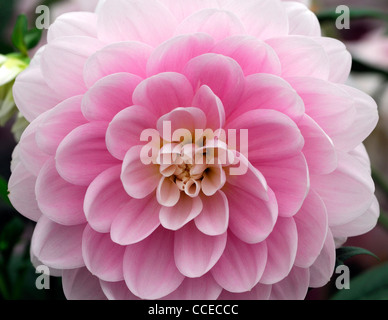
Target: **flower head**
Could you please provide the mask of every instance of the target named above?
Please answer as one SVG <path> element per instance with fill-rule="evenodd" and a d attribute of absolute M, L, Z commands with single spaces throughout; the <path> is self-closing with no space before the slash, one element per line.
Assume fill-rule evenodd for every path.
<path fill-rule="evenodd" d="M 370 97 L 344 84 L 350 72 L 351 58 L 341 42 L 321 36 L 318 19 L 303 4 L 273 0 L 230 1 L 126 0 L 105 0 L 96 13 L 70 13 L 59 18 L 49 30 L 48 45 L 37 54 L 28 69 L 18 77 L 14 89 L 15 99 L 22 113 L 31 123 L 14 153 L 13 172 L 9 185 L 11 202 L 22 214 L 38 222 L 32 241 L 32 258 L 62 272 L 64 288 L 67 298 L 152 299 L 303 299 L 309 287 L 324 286 L 334 270 L 336 241 L 367 232 L 376 225 L 378 210 L 367 155 L 362 143 L 377 124 L 377 106 Z"/>

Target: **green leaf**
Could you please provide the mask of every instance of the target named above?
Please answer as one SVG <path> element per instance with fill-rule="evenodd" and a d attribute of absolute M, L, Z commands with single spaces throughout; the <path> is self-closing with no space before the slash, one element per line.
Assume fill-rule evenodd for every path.
<path fill-rule="evenodd" d="M 2 178 L 0 176 L 0 200 L 1 200 L 7 205 L 12 206 L 9 200 L 8 195 L 8 185 L 6 181 Z"/>
<path fill-rule="evenodd" d="M 28 50 L 32 49 L 38 45 L 41 39 L 43 32 L 42 30 L 35 28 L 26 32 L 24 39 L 25 43 Z"/>
<path fill-rule="evenodd" d="M 365 249 L 356 247 L 344 247 L 337 249 L 337 255 L 336 253 L 337 261 L 337 266 L 339 265 L 343 265 L 345 261 L 355 256 L 362 255 L 368 255 L 380 260 L 376 255 Z"/>
<path fill-rule="evenodd" d="M 25 37 L 28 31 L 28 21 L 26 16 L 24 15 L 19 15 L 14 28 L 12 36 L 12 42 L 15 47 L 24 55 L 28 55 L 28 49 L 25 42 Z"/>
<path fill-rule="evenodd" d="M 4 258 L 8 258 L 8 255 L 12 252 L 13 248 L 17 245 L 24 231 L 25 226 L 23 222 L 20 218 L 14 218 L 4 227 L 0 234 L 0 252 L 6 257 Z"/>
<path fill-rule="evenodd" d="M 386 263 L 367 272 L 355 278 L 350 281 L 350 290 L 342 290 L 340 291 L 332 297 L 332 300 L 388 300 L 388 264 Z"/>

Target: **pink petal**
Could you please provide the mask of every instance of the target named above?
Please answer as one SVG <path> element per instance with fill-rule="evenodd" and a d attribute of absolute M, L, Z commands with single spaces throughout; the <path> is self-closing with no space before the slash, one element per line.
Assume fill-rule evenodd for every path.
<path fill-rule="evenodd" d="M 179 35 L 186 34 L 191 34 L 199 32 L 208 34 L 218 42 L 219 41 L 232 36 L 246 34 L 244 27 L 240 21 L 232 12 L 215 9 L 206 9 L 195 13 L 184 20 L 178 27 L 175 34 Z"/>
<path fill-rule="evenodd" d="M 200 87 L 197 92 L 192 103 L 192 106 L 201 109 L 205 113 L 207 121 L 207 128 L 214 129 L 212 130 L 217 130 L 223 127 L 225 123 L 225 110 L 221 101 L 212 91 L 208 86 L 204 85 L 205 86 Z"/>
<path fill-rule="evenodd" d="M 91 121 L 105 121 L 110 122 L 116 114 L 128 107 L 133 105 L 132 98 L 133 91 L 142 80 L 140 77 L 126 73 L 118 73 L 106 77 L 96 82 L 84 96 L 82 103 L 82 111 L 85 117 L 86 118 Z"/>
<path fill-rule="evenodd" d="M 334 237 L 338 238 L 345 237 L 345 238 L 359 236 L 367 233 L 376 227 L 377 222 L 380 215 L 380 207 L 377 198 L 374 198 L 371 207 L 363 215 L 356 219 L 344 225 L 336 226 L 331 228 L 332 234 L 333 232 Z"/>
<path fill-rule="evenodd" d="M 133 95 L 133 104 L 145 107 L 154 114 L 158 118 L 168 113 L 177 108 L 183 108 L 190 107 L 194 96 L 193 89 L 188 80 L 182 74 L 174 73 L 163 73 L 149 78 L 141 83 L 136 89 Z"/>
<path fill-rule="evenodd" d="M 162 299 L 171 301 L 176 300 L 187 300 L 191 301 L 206 300 L 212 301 L 217 300 L 222 290 L 223 289 L 219 286 L 210 273 L 195 279 L 186 278 L 178 289 L 171 294 Z"/>
<path fill-rule="evenodd" d="M 38 206 L 35 193 L 36 177 L 31 174 L 24 166 L 23 163 L 19 163 L 12 171 L 12 174 L 8 183 L 9 199 L 16 210 L 21 214 L 31 220 L 37 222 L 40 218 L 42 214 Z"/>
<path fill-rule="evenodd" d="M 82 96 L 75 96 L 64 101 L 48 112 L 43 117 L 36 134 L 36 140 L 37 144 L 41 150 L 51 155 L 55 155 L 58 147 L 65 137 L 72 131 L 78 127 L 87 123 L 87 121 L 82 114 L 81 109 Z"/>
<path fill-rule="evenodd" d="M 43 113 L 53 108 L 61 101 L 60 96 L 53 91 L 47 84 L 40 68 L 40 65 L 29 67 L 18 76 L 13 87 L 13 97 L 18 108 L 25 118 L 30 122 L 34 120 Z"/>
<path fill-rule="evenodd" d="M 268 200 L 264 200 L 253 193 L 240 188 L 227 184 L 224 191 L 228 199 L 230 210 L 230 221 L 229 226 L 234 235 L 246 243 L 253 244 L 263 241 L 271 234 L 276 223 L 278 211 L 278 207 L 275 196 L 272 190 L 268 189 Z"/>
<path fill-rule="evenodd" d="M 156 128 L 157 119 L 154 114 L 144 107 L 136 106 L 132 106 L 117 114 L 116 116 L 110 124 L 106 136 L 107 147 L 110 153 L 118 159 L 123 160 L 126 154 L 131 148 L 142 144 L 141 138 L 142 138 L 141 134 L 147 130 L 152 128 Z"/>
<path fill-rule="evenodd" d="M 213 167 L 209 167 L 206 171 L 203 178 L 202 183 L 202 189 L 203 193 L 207 196 L 212 196 L 219 190 L 223 187 L 226 181 L 226 175 L 224 169 L 220 166 L 215 166 Z"/>
<path fill-rule="evenodd" d="M 339 162 L 337 170 L 328 175 L 320 176 L 311 175 L 311 185 L 313 190 L 315 190 L 324 202 L 327 209 L 330 226 L 339 226 L 350 222 L 358 218 L 368 210 L 374 200 L 374 195 L 375 187 L 370 175 L 369 168 L 364 166 L 353 156 L 343 153 L 338 153 L 338 158 Z"/>
<path fill-rule="evenodd" d="M 85 264 L 92 274 L 96 276 L 101 280 L 115 282 L 124 280 L 123 271 L 123 260 L 125 251 L 125 247 L 115 244 L 111 239 L 109 234 L 104 234 L 96 232 L 89 226 L 87 226 L 83 234 L 82 245 L 83 259 L 84 257 Z"/>
<path fill-rule="evenodd" d="M 230 58 L 222 55 L 209 53 L 195 58 L 188 62 L 184 70 L 184 73 L 190 81 L 194 89 L 206 84 L 221 100 L 225 108 L 227 117 L 236 107 L 244 88 L 244 75 L 240 67 L 237 62 Z"/>
<path fill-rule="evenodd" d="M 101 122 L 94 122 L 79 127 L 70 133 L 62 142 L 58 148 L 56 155 L 56 159 L 57 169 L 60 175 L 67 181 L 73 184 L 87 186 L 101 173 L 107 169 L 120 163 L 111 156 L 106 147 L 105 140 L 105 136 L 107 128 L 107 123 Z"/>
<path fill-rule="evenodd" d="M 318 125 L 314 120 L 307 115 L 306 114 L 298 124 L 299 129 L 300 129 L 305 141 L 303 152 L 304 155 L 308 164 L 309 171 L 313 174 L 328 174 L 332 172 L 336 169 L 338 163 L 337 156 L 333 142 L 330 138 Z"/>
<path fill-rule="evenodd" d="M 75 12 L 70 14 L 66 13 L 57 18 L 54 23 L 50 27 L 47 37 L 49 43 L 55 40 L 55 39 L 70 36 L 87 36 L 97 38 L 97 16 L 95 13 L 87 12 Z"/>
<path fill-rule="evenodd" d="M 65 270 L 63 273 L 62 282 L 65 295 L 68 300 L 106 300 L 106 297 L 103 292 L 101 288 L 100 283 L 98 278 L 93 276 L 86 268 L 79 268 L 81 269 Z"/>
<path fill-rule="evenodd" d="M 219 298 L 219 300 L 225 300 L 227 301 L 242 300 L 249 301 L 247 300 L 257 301 L 268 300 L 270 296 L 272 286 L 270 285 L 265 285 L 258 283 L 252 290 L 248 292 L 240 293 L 232 293 L 224 290 Z"/>
<path fill-rule="evenodd" d="M 35 256 L 46 265 L 52 268 L 59 269 L 71 269 L 83 267 L 84 263 L 82 255 L 82 235 L 86 225 L 69 226 L 69 227 L 55 223 L 44 216 L 42 216 L 38 222 L 33 234 L 32 243 L 32 250 Z"/>
<path fill-rule="evenodd" d="M 44 215 L 55 222 L 60 224 L 69 226 L 82 224 L 86 223 L 86 218 L 83 209 L 83 204 L 86 191 L 86 187 L 76 186 L 69 183 L 61 178 L 56 169 L 54 157 L 46 162 L 41 171 L 37 180 L 36 187 L 36 197 L 39 207 Z"/>
<path fill-rule="evenodd" d="M 294 267 L 288 276 L 283 280 L 273 285 L 270 298 L 272 300 L 304 300 L 307 294 L 309 286 L 309 269 L 305 269 Z"/>
<path fill-rule="evenodd" d="M 254 74 L 265 73 L 277 75 L 281 75 L 281 65 L 275 51 L 267 44 L 253 37 L 241 36 L 237 36 L 231 37 L 217 43 L 212 50 L 213 53 L 222 54 L 231 58 L 238 62 L 246 76 Z"/>
<path fill-rule="evenodd" d="M 124 259 L 124 275 L 126 283 L 131 292 L 143 299 L 159 299 L 164 297 L 175 291 L 183 283 L 184 277 L 178 270 L 175 264 L 174 257 L 174 234 L 164 229 L 160 229 L 141 243 L 127 247 Z"/>
<path fill-rule="evenodd" d="M 86 86 L 83 77 L 83 71 L 85 63 L 89 57 L 103 46 L 101 42 L 94 38 L 83 36 L 76 36 L 72 37 L 66 37 L 53 40 L 44 50 L 42 58 L 42 73 L 48 85 L 59 95 L 63 98 L 68 98 L 75 95 L 83 94 L 86 90 Z"/>
<path fill-rule="evenodd" d="M 267 43 L 276 51 L 281 63 L 283 77 L 310 77 L 328 80 L 330 72 L 329 65 L 329 59 L 323 47 L 313 40 L 307 37 L 299 36 L 289 36 L 267 40 Z"/>
<path fill-rule="evenodd" d="M 165 72 L 174 72 L 181 73 L 185 67 L 186 63 L 195 57 L 209 52 L 214 44 L 214 40 L 209 35 L 202 33 L 191 34 L 175 37 L 165 42 L 154 50 L 149 59 L 147 66 L 147 75 L 150 76 Z"/>
<path fill-rule="evenodd" d="M 144 164 L 141 155 L 142 150 L 143 146 L 137 146 L 130 149 L 125 156 L 124 161 L 122 168 L 121 180 L 127 193 L 133 198 L 138 199 L 143 199 L 155 191 L 158 186 L 160 182 L 161 176 L 158 166 L 153 164 L 149 165 Z"/>
<path fill-rule="evenodd" d="M 309 9 L 304 4 L 294 1 L 290 1 L 283 4 L 286 10 L 288 16 L 289 26 L 289 35 L 300 35 L 314 37 L 312 36 L 321 37 L 321 29 L 319 21 L 316 15 Z"/>
<path fill-rule="evenodd" d="M 102 173 L 89 185 L 84 201 L 84 211 L 90 226 L 95 230 L 102 233 L 106 233 L 110 231 L 113 222 L 117 215 L 122 211 L 127 212 L 129 211 L 131 197 L 126 193 L 123 187 L 120 176 L 121 174 L 121 166 L 119 165 L 108 169 Z"/>
<path fill-rule="evenodd" d="M 100 280 L 100 284 L 102 289 L 108 300 L 116 300 L 121 301 L 130 300 L 128 301 L 136 300 L 140 300 L 140 299 L 131 293 L 126 284 L 125 281 L 117 282 L 107 282 Z"/>
<path fill-rule="evenodd" d="M 203 204 L 200 197 L 192 198 L 182 193 L 179 202 L 173 207 L 162 207 L 160 211 L 160 221 L 163 227 L 170 230 L 176 231 L 178 230 L 199 216 L 203 209 Z"/>
<path fill-rule="evenodd" d="M 248 34 L 262 40 L 279 36 L 287 35 L 289 28 L 287 15 L 282 2 L 270 0 L 263 0 L 261 1 L 244 1 L 243 3 L 240 1 L 230 1 L 225 7 L 226 10 L 230 10 L 236 13 L 237 15 L 243 23 Z M 260 19 L 256 18 L 260 16 Z"/>
<path fill-rule="evenodd" d="M 119 212 L 113 222 L 111 230 L 111 236 L 113 241 L 123 246 L 137 243 L 144 240 L 149 236 L 160 226 L 160 222 L 158 213 L 161 208 L 154 195 L 152 195 L 142 200 L 132 199 L 124 209 Z"/>
<path fill-rule="evenodd" d="M 319 255 L 322 249 L 327 236 L 328 222 L 327 212 L 324 203 L 315 192 L 311 191 L 307 197 L 300 211 L 294 216 L 298 234 L 298 247 L 295 265 L 302 268 L 309 268 L 315 261 Z"/>
<path fill-rule="evenodd" d="M 252 290 L 259 281 L 263 273 L 266 264 L 267 256 L 267 247 L 265 243 L 250 245 L 243 242 L 231 234 L 229 234 L 226 249 L 219 261 L 211 271 L 214 278 L 218 283 L 222 287 L 226 290 L 235 293 L 240 293 Z"/>
<path fill-rule="evenodd" d="M 157 190 L 157 199 L 160 205 L 171 208 L 172 207 L 176 206 L 179 201 L 181 196 L 181 192 L 175 182 L 174 182 L 169 178 L 163 177 L 161 180 Z"/>
<path fill-rule="evenodd" d="M 274 230 L 266 241 L 268 248 L 268 258 L 265 270 L 260 282 L 264 284 L 274 284 L 284 279 L 290 272 L 294 264 L 296 256 L 298 244 L 298 236 L 295 222 L 293 218 L 279 218 Z"/>
<path fill-rule="evenodd" d="M 203 209 L 200 215 L 195 219 L 195 223 L 197 227 L 200 231 L 206 235 L 211 236 L 216 236 L 224 234 L 227 231 L 229 223 L 229 207 L 228 200 L 226 196 L 222 191 L 218 191 L 216 194 L 210 197 L 202 196 L 201 197 L 203 205 Z"/>
<path fill-rule="evenodd" d="M 146 43 L 153 46 L 157 46 L 166 40 L 172 37 L 177 24 L 176 20 L 166 7 L 161 4 L 157 1 L 151 0 L 145 2 L 141 1 L 107 0 L 100 9 L 98 24 L 98 35 L 101 40 L 109 42 L 117 42 L 133 40 Z"/>
<path fill-rule="evenodd" d="M 144 78 L 146 77 L 146 69 L 147 61 L 152 51 L 151 47 L 145 44 L 136 42 L 119 42 L 107 46 L 93 54 L 86 62 L 83 73 L 85 82 L 88 88 L 92 87 L 97 81 L 107 76 L 119 73 L 129 73 Z"/>
<path fill-rule="evenodd" d="M 309 269 L 310 273 L 310 282 L 309 284 L 311 288 L 317 288 L 325 286 L 330 280 L 333 274 L 335 267 L 336 256 L 334 239 L 330 230 L 329 231 L 323 249 L 317 259 L 314 263 Z"/>
<path fill-rule="evenodd" d="M 218 262 L 224 251 L 227 241 L 227 235 L 226 231 L 223 235 L 212 237 L 204 234 L 198 230 L 194 223 L 191 223 L 186 226 L 175 233 L 174 248 L 174 253 L 176 265 L 180 272 L 187 277 L 192 278 L 198 278 L 203 276 L 212 269 L 214 265 Z"/>
<path fill-rule="evenodd" d="M 251 163 L 255 165 L 267 161 L 271 161 L 289 158 L 297 155 L 302 149 L 304 145 L 304 140 L 297 125 L 287 116 L 275 110 L 253 110 L 245 113 L 241 116 L 226 125 L 226 129 L 237 129 L 236 142 L 237 140 L 237 151 L 247 147 L 249 151 L 249 157 L 247 157 Z M 248 142 L 241 138 L 241 130 L 248 130 Z"/>

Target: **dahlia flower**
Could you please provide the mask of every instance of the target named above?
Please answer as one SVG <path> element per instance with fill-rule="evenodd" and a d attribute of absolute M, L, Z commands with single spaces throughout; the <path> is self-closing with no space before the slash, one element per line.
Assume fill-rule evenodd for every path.
<path fill-rule="evenodd" d="M 274 0 L 201 0 L 195 1 L 167 0 L 105 0 L 95 13 L 70 13 L 58 18 L 49 30 L 47 46 L 38 52 L 28 69 L 19 76 L 14 87 L 15 100 L 23 115 L 31 122 L 15 151 L 9 185 L 11 202 L 20 213 L 37 222 L 32 241 L 31 251 L 33 263 L 46 265 L 62 277 L 67 299 L 304 299 L 308 289 L 323 286 L 331 279 L 335 264 L 335 248 L 347 238 L 367 232 L 376 225 L 378 210 L 368 156 L 362 143 L 377 124 L 377 105 L 369 96 L 344 84 L 350 72 L 351 56 L 340 41 L 322 37 L 317 18 L 304 4 Z"/>

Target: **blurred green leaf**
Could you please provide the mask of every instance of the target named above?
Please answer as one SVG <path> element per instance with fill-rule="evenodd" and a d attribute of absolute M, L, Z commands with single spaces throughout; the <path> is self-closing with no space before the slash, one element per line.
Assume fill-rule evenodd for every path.
<path fill-rule="evenodd" d="M 376 255 L 365 249 L 356 247 L 344 247 L 337 249 L 337 255 L 336 253 L 337 260 L 336 264 L 338 265 L 336 266 L 342 265 L 345 263 L 344 262 L 353 257 L 360 255 L 368 255 L 373 257 L 378 260 L 380 260 Z"/>
<path fill-rule="evenodd" d="M 24 39 L 25 43 L 28 50 L 32 49 L 38 45 L 41 39 L 43 32 L 43 31 L 36 28 L 33 29 L 26 32 Z"/>
<path fill-rule="evenodd" d="M 28 55 L 28 50 L 25 41 L 25 37 L 28 31 L 28 22 L 27 17 L 23 14 L 24 15 L 19 15 L 14 28 L 12 36 L 12 42 L 15 47 L 24 55 Z"/>
<path fill-rule="evenodd" d="M 342 290 L 340 291 L 332 297 L 332 300 L 388 300 L 388 264 L 385 264 L 366 272 L 350 281 L 350 290 Z"/>
<path fill-rule="evenodd" d="M 0 177 L 0 200 L 1 200 L 6 204 L 10 206 L 11 206 L 11 204 L 8 197 L 8 185 L 6 181 L 4 179 Z"/>

